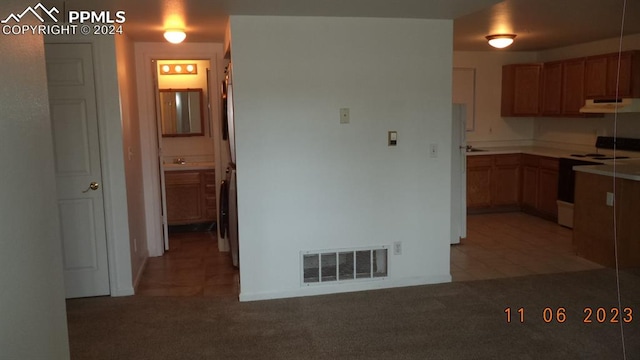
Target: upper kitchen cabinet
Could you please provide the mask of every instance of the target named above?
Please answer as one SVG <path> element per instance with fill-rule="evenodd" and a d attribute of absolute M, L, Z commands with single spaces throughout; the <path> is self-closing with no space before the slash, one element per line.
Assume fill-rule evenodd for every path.
<path fill-rule="evenodd" d="M 542 82 L 542 92 L 543 90 L 541 108 L 542 115 L 561 115 L 563 108 L 563 71 L 564 65 L 562 61 L 546 63 L 543 65 Z"/>
<path fill-rule="evenodd" d="M 628 51 L 620 54 L 619 85 L 618 82 L 618 53 L 608 54 L 588 57 L 586 58 L 584 74 L 585 80 L 585 97 L 588 99 L 611 99 L 627 97 L 640 97 L 640 51 Z M 616 87 L 618 90 L 616 94 Z"/>
<path fill-rule="evenodd" d="M 563 62 L 562 93 L 562 115 L 569 116 L 586 116 L 578 111 L 584 104 L 585 100 L 584 91 L 584 76 L 585 60 L 582 58 L 578 59 L 568 60 Z"/>
<path fill-rule="evenodd" d="M 542 68 L 542 64 L 512 64 L 503 66 L 502 73 L 502 92 L 501 115 L 505 117 L 520 116 L 537 116 L 540 112 L 541 82 Z"/>
<path fill-rule="evenodd" d="M 578 111 L 584 104 L 585 99 L 584 92 L 584 74 L 585 62 L 584 58 L 573 59 L 546 63 L 543 66 L 543 90 L 541 112 L 543 116 L 575 116 L 582 117 L 586 114 L 582 114 Z"/>

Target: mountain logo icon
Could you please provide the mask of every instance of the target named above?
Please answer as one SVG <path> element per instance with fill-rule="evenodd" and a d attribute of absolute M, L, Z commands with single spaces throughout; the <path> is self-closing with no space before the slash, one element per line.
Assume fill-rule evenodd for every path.
<path fill-rule="evenodd" d="M 23 17 L 30 13 L 37 18 L 40 22 L 44 23 L 46 21 L 43 17 L 45 15 L 55 22 L 58 22 L 57 18 L 53 15 L 59 13 L 59 11 L 56 7 L 52 7 L 50 10 L 40 3 L 32 7 L 28 6 L 22 13 L 17 14 L 13 13 L 9 15 L 6 19 L 0 21 L 0 23 L 5 24 L 12 20 L 17 23 L 19 23 Z M 44 15 L 41 16 L 39 12 L 40 12 Z"/>

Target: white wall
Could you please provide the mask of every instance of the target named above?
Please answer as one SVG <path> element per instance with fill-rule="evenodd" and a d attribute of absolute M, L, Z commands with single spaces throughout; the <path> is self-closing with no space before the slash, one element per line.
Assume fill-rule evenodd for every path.
<path fill-rule="evenodd" d="M 501 104 L 501 96 L 502 66 L 506 64 L 537 62 L 537 54 L 533 52 L 512 52 L 496 50 L 477 52 L 456 51 L 453 55 L 453 67 L 472 68 L 476 70 L 475 109 L 475 129 L 467 133 L 467 141 L 478 144 L 482 142 L 490 142 L 492 146 L 507 145 L 513 142 L 529 141 L 533 138 L 534 130 L 534 118 L 502 118 L 500 114 Z M 452 91 L 456 92 L 455 86 Z"/>
<path fill-rule="evenodd" d="M 559 143 L 594 146 L 597 135 L 614 136 L 614 114 L 608 114 L 601 118 L 536 118 L 534 138 L 538 142 Z M 602 54 L 617 52 L 621 45 L 618 38 L 610 39 L 549 50 L 539 53 L 539 61 L 550 61 Z M 627 137 L 640 138 L 640 114 L 618 114 L 617 137 Z M 640 49 L 640 34 L 623 37 L 622 50 Z"/>
<path fill-rule="evenodd" d="M 53 151 L 44 60 L 44 50 L 42 37 L 33 35 L 2 35 L 0 39 L 0 51 L 2 55 L 0 98 L 2 106 L 2 120 L 0 124 L 0 161 L 6 166 L 0 174 L 0 180 L 3 190 L 0 195 L 0 287 L 0 359 L 69 359 L 69 352 L 62 268 L 61 242 L 54 171 Z M 24 1 L 9 0 L 4 2 L 2 8 L 7 13 L 24 11 Z"/>
<path fill-rule="evenodd" d="M 450 205 L 452 22 L 447 20 L 421 20 L 342 18 L 232 16 L 230 20 L 235 93 L 241 288 L 240 300 L 272 298 L 450 281 L 449 266 Z M 301 287 L 300 251 L 391 244 L 402 240 L 403 255 L 390 255 L 389 279 L 355 284 Z M 350 107 L 351 124 L 339 124 L 339 108 Z M 387 147 L 387 133 L 391 130 L 398 131 L 398 147 Z M 430 159 L 428 152 L 430 143 L 439 145 L 439 157 Z"/>
<path fill-rule="evenodd" d="M 125 168 L 127 196 L 128 218 L 132 276 L 134 285 L 139 281 L 148 253 L 143 191 L 144 187 L 142 175 L 142 170 L 140 136 L 140 130 L 138 114 L 137 94 L 135 70 L 135 58 L 133 42 L 125 35 L 115 37 L 116 53 L 122 122 L 124 162 Z"/>

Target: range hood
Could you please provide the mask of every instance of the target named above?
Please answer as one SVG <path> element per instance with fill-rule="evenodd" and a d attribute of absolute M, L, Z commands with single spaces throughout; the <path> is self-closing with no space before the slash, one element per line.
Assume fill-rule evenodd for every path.
<path fill-rule="evenodd" d="M 587 99 L 584 106 L 578 110 L 582 113 L 629 113 L 640 112 L 640 98 L 620 98 L 618 99 L 601 99 L 599 100 Z"/>

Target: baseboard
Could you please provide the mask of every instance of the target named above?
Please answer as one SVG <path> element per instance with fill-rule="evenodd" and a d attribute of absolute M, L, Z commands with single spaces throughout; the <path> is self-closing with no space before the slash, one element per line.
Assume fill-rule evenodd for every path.
<path fill-rule="evenodd" d="M 349 284 L 345 284 L 302 287 L 298 289 L 281 291 L 248 293 L 240 293 L 239 300 L 243 302 L 299 297 L 323 295 L 353 292 L 415 286 L 428 285 L 442 283 L 447 283 L 452 281 L 452 275 L 448 274 L 435 276 L 407 278 L 395 280 L 387 279 Z"/>
<path fill-rule="evenodd" d="M 146 268 L 148 256 L 143 259 L 143 262 L 138 271 L 134 279 L 133 290 L 134 288 L 134 293 L 137 293 L 137 289 L 143 273 Z"/>

